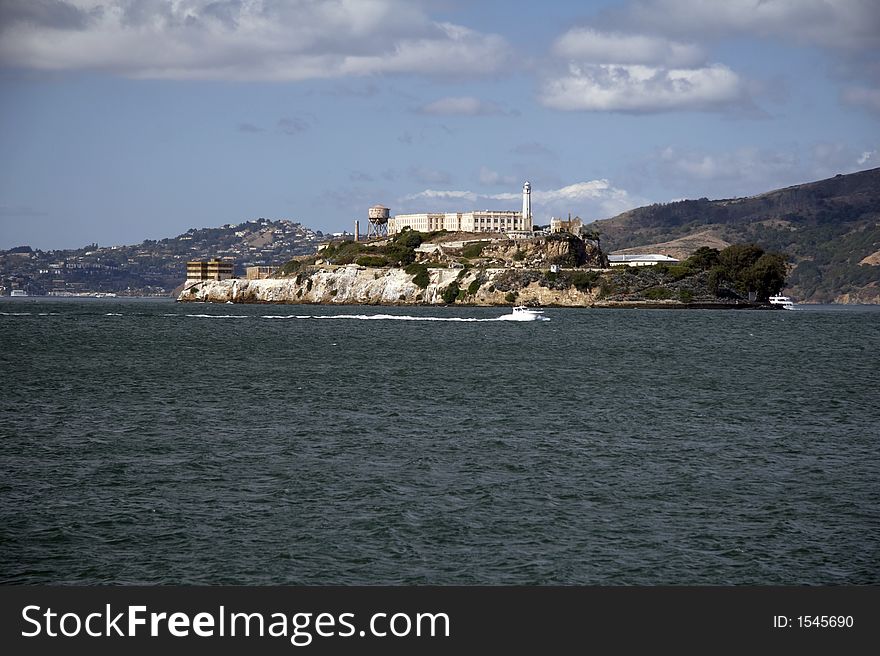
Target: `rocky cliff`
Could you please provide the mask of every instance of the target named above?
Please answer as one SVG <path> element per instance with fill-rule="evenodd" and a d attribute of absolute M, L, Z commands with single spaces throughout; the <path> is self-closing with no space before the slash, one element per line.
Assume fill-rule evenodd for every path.
<path fill-rule="evenodd" d="M 596 302 L 596 290 L 549 285 L 541 273 L 523 269 L 466 269 L 428 268 L 428 284 L 423 288 L 414 281 L 415 277 L 398 268 L 377 268 L 349 265 L 336 268 L 318 268 L 285 278 L 256 280 L 233 279 L 220 281 L 189 282 L 178 298 L 181 302 L 287 303 L 403 305 L 423 304 L 440 305 L 456 302 L 473 305 L 509 305 L 513 302 L 547 306 L 590 306 Z"/>

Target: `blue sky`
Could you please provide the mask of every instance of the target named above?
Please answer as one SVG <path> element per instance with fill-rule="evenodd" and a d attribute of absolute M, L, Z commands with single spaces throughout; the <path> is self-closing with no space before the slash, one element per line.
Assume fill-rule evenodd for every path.
<path fill-rule="evenodd" d="M 26 244 L 43 249 L 133 243 L 260 217 L 292 219 L 325 231 L 350 230 L 375 202 L 392 207 L 392 212 L 518 209 L 522 181 L 532 181 L 534 217 L 539 224 L 569 213 L 594 221 L 646 203 L 698 197 L 731 198 L 880 165 L 880 4 L 873 0 L 637 0 L 581 2 L 339 0 L 319 2 L 295 0 L 1 0 L 0 19 L 0 249 Z"/>

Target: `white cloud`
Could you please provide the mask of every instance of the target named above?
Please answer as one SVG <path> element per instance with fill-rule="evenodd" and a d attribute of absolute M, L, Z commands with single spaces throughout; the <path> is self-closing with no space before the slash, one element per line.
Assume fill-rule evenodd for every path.
<path fill-rule="evenodd" d="M 877 150 L 873 150 L 871 151 L 864 151 L 857 161 L 858 165 L 862 166 L 869 163 L 873 164 L 876 160 Z"/>
<path fill-rule="evenodd" d="M 705 54 L 699 46 L 667 40 L 663 38 L 638 34 L 624 34 L 617 32 L 603 33 L 590 28 L 574 28 L 559 37 L 554 44 L 553 50 L 556 55 L 568 59 L 582 62 L 601 63 L 662 65 L 673 67 L 695 67 L 705 62 Z"/>
<path fill-rule="evenodd" d="M 482 115 L 502 114 L 505 112 L 496 104 L 491 102 L 483 101 L 477 98 L 468 96 L 464 97 L 448 97 L 442 98 L 422 106 L 417 109 L 417 113 L 432 115 L 467 115 L 471 116 Z"/>
<path fill-rule="evenodd" d="M 623 189 L 615 187 L 606 179 L 601 179 L 577 183 L 556 189 L 542 190 L 533 188 L 531 196 L 533 212 L 537 224 L 548 223 L 551 216 L 579 215 L 589 221 L 612 216 L 647 202 L 646 200 L 632 195 Z M 402 212 L 427 212 L 466 211 L 485 208 L 506 209 L 520 209 L 521 192 L 510 192 L 494 194 L 483 194 L 471 191 L 450 191 L 427 189 L 397 200 Z"/>
<path fill-rule="evenodd" d="M 336 0 L 327 2 L 254 0 L 243 2 L 236 0 L 188 0 L 175 2 L 111 0 L 101 3 L 90 0 L 5 0 L 0 7 L 0 58 L 5 65 L 48 70 L 98 70 L 138 78 L 266 80 L 284 81 L 393 73 L 460 76 L 488 74 L 498 70 L 510 59 L 510 47 L 502 37 L 443 22 L 435 22 L 414 3 L 397 0 Z"/>
<path fill-rule="evenodd" d="M 427 200 L 431 201 L 436 200 L 464 200 L 473 203 L 480 197 L 477 193 L 469 191 L 435 190 L 428 189 L 411 195 L 406 196 L 401 200 L 402 202 L 411 201 Z M 445 211 L 447 210 L 432 209 L 422 210 L 424 211 Z M 460 210 L 448 210 L 451 211 L 462 211 Z"/>
<path fill-rule="evenodd" d="M 668 35 L 702 38 L 724 35 L 744 34 L 773 38 L 782 38 L 796 43 L 851 50 L 879 47 L 880 41 L 880 15 L 876 0 L 725 0 L 721 2 L 714 0 L 634 0 L 623 11 L 612 14 L 614 25 L 625 25 L 631 29 L 643 29 Z"/>
<path fill-rule="evenodd" d="M 747 86 L 734 71 L 722 63 L 706 63 L 706 54 L 700 46 L 641 33 L 605 32 L 589 27 L 570 29 L 557 39 L 553 47 L 554 55 L 568 61 L 567 70 L 546 75 L 541 88 L 539 101 L 547 107 L 567 111 L 659 112 L 685 110 L 715 111 L 747 107 Z"/>
<path fill-rule="evenodd" d="M 547 215 L 551 214 L 562 215 L 569 211 L 589 220 L 613 216 L 643 203 L 643 199 L 636 198 L 623 189 L 612 186 L 607 179 L 601 179 L 577 183 L 553 190 L 535 190 L 532 195 L 534 204 L 539 208 L 543 207 Z"/>
<path fill-rule="evenodd" d="M 876 0 L 629 0 L 617 7 L 606 10 L 597 16 L 594 22 L 607 32 L 588 30 L 567 35 L 572 42 L 578 36 L 596 49 L 600 46 L 608 52 L 625 51 L 627 47 L 637 55 L 621 54 L 615 63 L 646 63 L 653 54 L 652 66 L 664 68 L 693 68 L 698 66 L 692 62 L 680 65 L 672 62 L 672 49 L 663 54 L 667 44 L 685 45 L 692 40 L 707 46 L 722 39 L 753 38 L 802 46 L 822 48 L 834 63 L 830 75 L 845 84 L 856 85 L 844 89 L 840 99 L 845 103 L 878 113 L 880 104 L 876 84 L 871 83 L 869 69 L 880 54 L 880 7 Z M 741 87 L 753 91 L 763 83 L 755 80 L 743 80 Z M 741 108 L 754 111 L 754 107 L 744 103 Z M 626 36 L 630 34 L 642 34 L 639 38 Z"/>
<path fill-rule="evenodd" d="M 668 69 L 643 65 L 593 64 L 585 65 L 571 64 L 567 74 L 546 80 L 541 91 L 540 102 L 548 107 L 564 110 L 642 112 L 656 112 L 678 110 L 717 110 L 745 103 L 745 94 L 742 82 L 737 74 L 721 63 L 694 69 Z"/>

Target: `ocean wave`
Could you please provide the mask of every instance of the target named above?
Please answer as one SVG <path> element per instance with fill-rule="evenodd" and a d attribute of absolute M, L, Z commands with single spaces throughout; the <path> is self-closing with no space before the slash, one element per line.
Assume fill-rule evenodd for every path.
<path fill-rule="evenodd" d="M 250 318 L 249 315 L 225 315 L 203 314 L 187 314 L 184 316 L 191 318 L 200 318 L 223 319 L 245 319 Z"/>

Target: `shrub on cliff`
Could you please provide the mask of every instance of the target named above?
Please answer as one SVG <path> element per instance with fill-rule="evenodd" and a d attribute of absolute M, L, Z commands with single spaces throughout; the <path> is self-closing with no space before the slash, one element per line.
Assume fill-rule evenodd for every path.
<path fill-rule="evenodd" d="M 422 244 L 424 240 L 424 236 L 421 232 L 415 231 L 407 227 L 406 227 L 392 239 L 392 244 L 400 246 L 404 248 L 413 250 Z"/>
<path fill-rule="evenodd" d="M 655 272 L 662 275 L 672 281 L 677 281 L 695 274 L 699 270 L 690 267 L 686 263 L 682 265 L 669 265 L 661 263 L 652 267 Z M 639 267 L 631 267 L 635 269 Z"/>
<path fill-rule="evenodd" d="M 393 242 L 385 247 L 385 254 L 389 261 L 393 264 L 399 263 L 403 266 L 407 266 L 415 261 L 415 253 L 414 249 L 407 246 L 403 243 Z"/>
<path fill-rule="evenodd" d="M 365 255 L 357 258 L 356 263 L 357 265 L 367 267 L 382 267 L 387 266 L 388 262 L 384 256 L 376 255 Z"/>
<path fill-rule="evenodd" d="M 413 283 L 423 289 L 427 287 L 430 281 L 430 277 L 428 271 L 427 266 L 423 264 L 416 264 L 414 263 L 409 265 L 405 269 L 405 273 L 413 276 Z"/>
<path fill-rule="evenodd" d="M 340 242 L 332 244 L 320 252 L 320 256 L 327 261 L 339 265 L 352 264 L 361 255 L 370 249 L 360 242 L 349 241 L 347 242 Z"/>
<path fill-rule="evenodd" d="M 578 291 L 585 292 L 591 291 L 600 278 L 600 273 L 593 271 L 574 271 L 576 272 L 567 273 L 566 277 L 569 284 L 575 287 Z"/>
<path fill-rule="evenodd" d="M 287 276 L 291 275 L 299 270 L 301 266 L 301 262 L 297 260 L 290 260 L 281 267 L 279 271 L 281 275 Z"/>
<path fill-rule="evenodd" d="M 462 249 L 461 254 L 463 258 L 471 259 L 478 258 L 482 253 L 485 243 L 478 242 L 476 243 L 469 244 Z"/>
<path fill-rule="evenodd" d="M 457 281 L 453 281 L 443 290 L 442 295 L 443 301 L 447 304 L 453 304 L 457 298 L 460 292 L 460 288 Z"/>

